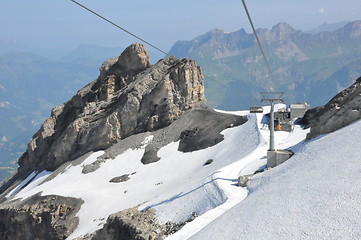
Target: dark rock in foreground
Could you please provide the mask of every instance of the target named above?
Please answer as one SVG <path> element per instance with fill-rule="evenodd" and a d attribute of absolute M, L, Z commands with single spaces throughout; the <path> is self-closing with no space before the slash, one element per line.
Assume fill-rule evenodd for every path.
<path fill-rule="evenodd" d="M 355 121 L 361 119 L 361 77 L 356 80 L 356 81 L 353 85 L 342 91 L 330 100 L 326 105 L 308 110 L 302 120 L 302 123 L 307 127 L 311 127 L 310 133 L 307 135 L 307 139 L 315 138 L 320 135 L 332 132 L 350 124 Z"/>
<path fill-rule="evenodd" d="M 155 213 L 154 209 L 150 209 L 146 211 L 139 211 L 136 207 L 122 211 L 121 211 L 108 217 L 107 221 L 103 228 L 94 233 L 94 235 L 88 238 L 94 240 L 113 239 L 131 240 L 135 239 L 140 240 L 159 239 L 163 239 L 164 234 L 166 230 L 165 226 L 160 225 L 156 222 Z"/>
<path fill-rule="evenodd" d="M 235 127 L 243 124 L 247 121 L 247 117 L 227 114 L 217 112 L 211 109 L 197 109 L 185 113 L 169 126 L 153 133 L 154 139 L 145 149 L 145 153 L 142 159 L 142 164 L 147 164 L 158 161 L 157 153 L 160 148 L 167 145 L 172 142 L 180 141 L 179 144 L 178 151 L 185 152 L 190 152 L 199 150 L 214 146 L 223 140 L 224 138 L 221 132 L 226 129 L 231 127 Z"/>
<path fill-rule="evenodd" d="M 46 239 L 64 239 L 74 231 L 78 224 L 79 219 L 76 216 L 77 211 L 78 212 L 83 201 L 75 198 L 67 198 L 59 196 L 45 196 L 43 197 L 36 195 L 21 202 L 19 201 L 11 202 L 5 205 L 3 204 L 0 209 L 0 239 L 5 240 L 12 240 L 19 239 L 23 240 Z"/>

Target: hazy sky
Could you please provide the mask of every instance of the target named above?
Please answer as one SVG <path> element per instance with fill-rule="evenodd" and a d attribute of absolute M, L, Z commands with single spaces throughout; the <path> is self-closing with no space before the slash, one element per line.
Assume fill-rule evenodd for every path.
<path fill-rule="evenodd" d="M 132 32 L 139 35 L 167 52 L 177 40 L 190 40 L 214 28 L 219 28 L 229 31 L 235 31 L 244 28 L 250 33 L 249 26 L 242 4 L 240 0 L 185 0 L 181 1 L 165 0 L 134 0 L 130 1 L 108 0 L 78 0 L 78 1 Z M 101 46 L 123 47 L 137 41 L 109 24 L 80 8 L 69 0 L 0 0 L 0 7 L 0 43 L 12 41 L 25 44 L 36 48 L 72 50 L 82 43 L 93 44 Z M 248 0 L 247 3 L 257 28 L 269 28 L 280 22 L 287 22 L 297 29 L 311 29 L 325 22 L 334 23 L 346 20 L 354 20 L 361 19 L 361 0 Z"/>

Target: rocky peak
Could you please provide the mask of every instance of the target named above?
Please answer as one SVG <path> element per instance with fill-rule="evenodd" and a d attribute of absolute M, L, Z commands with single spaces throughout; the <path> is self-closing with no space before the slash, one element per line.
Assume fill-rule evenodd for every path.
<path fill-rule="evenodd" d="M 216 28 L 208 32 L 209 35 L 222 35 L 226 33 L 225 31 L 219 28 Z"/>
<path fill-rule="evenodd" d="M 126 48 L 120 56 L 111 58 L 105 61 L 100 68 L 100 75 L 104 78 L 105 76 L 114 74 L 117 75 L 134 75 L 144 70 L 150 66 L 150 59 L 149 54 L 146 48 L 142 45 L 138 43 L 135 43 Z"/>
<path fill-rule="evenodd" d="M 257 31 L 259 34 L 261 39 L 263 39 L 269 41 L 283 41 L 289 39 L 292 32 L 293 33 L 295 31 L 289 24 L 285 23 L 280 23 L 276 25 L 270 30 L 264 29 L 258 29 Z"/>
<path fill-rule="evenodd" d="M 141 44 L 137 43 L 131 45 L 127 48 L 125 50 L 119 57 L 117 63 L 118 67 L 125 69 L 127 71 L 141 71 L 149 67 L 150 65 L 150 59 L 149 54 L 146 48 Z"/>
<path fill-rule="evenodd" d="M 107 148 L 121 140 L 134 134 L 149 131 L 153 131 L 167 126 L 188 110 L 205 106 L 204 87 L 204 82 L 201 70 L 194 61 L 187 59 L 180 60 L 174 57 L 170 57 L 160 61 L 155 65 L 150 65 L 148 52 L 142 44 L 132 44 L 118 57 L 112 58 L 104 62 L 100 69 L 100 75 L 97 79 L 78 91 L 76 95 L 69 101 L 53 109 L 51 116 L 47 119 L 28 145 L 28 149 L 19 160 L 19 172 L 26 173 L 35 170 L 53 170 L 65 162 L 72 160 L 88 152 Z"/>
<path fill-rule="evenodd" d="M 208 45 L 206 46 L 211 46 L 219 41 L 224 38 L 226 34 L 224 30 L 217 28 L 214 29 L 200 36 L 193 40 L 193 41 L 201 46 Z"/>
<path fill-rule="evenodd" d="M 236 31 L 236 33 L 242 36 L 247 36 L 251 34 L 248 34 L 244 28 L 239 29 L 241 30 Z"/>
<path fill-rule="evenodd" d="M 274 32 L 279 33 L 281 35 L 288 35 L 293 32 L 295 31 L 290 25 L 284 22 L 281 22 L 274 26 L 273 27 L 271 31 Z"/>

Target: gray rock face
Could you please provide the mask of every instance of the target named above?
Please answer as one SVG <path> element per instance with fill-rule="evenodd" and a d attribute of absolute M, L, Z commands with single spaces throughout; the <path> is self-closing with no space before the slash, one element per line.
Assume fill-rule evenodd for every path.
<path fill-rule="evenodd" d="M 110 180 L 109 181 L 109 182 L 116 183 L 125 182 L 129 180 L 130 179 L 129 176 L 131 174 L 127 174 L 117 177 L 115 177 Z"/>
<path fill-rule="evenodd" d="M 0 207 L 0 239 L 5 240 L 9 240 L 20 239 L 24 240 L 45 239 L 59 240 L 64 239 L 78 226 L 78 219 L 75 215 L 79 211 L 82 200 L 71 198 L 66 198 L 58 196 L 48 196 L 42 197 L 38 196 L 34 196 L 22 202 L 11 202 Z"/>
<path fill-rule="evenodd" d="M 307 135 L 307 139 L 311 139 L 320 135 L 332 132 L 350 124 L 355 121 L 361 119 L 361 77 L 356 80 L 355 83 L 332 98 L 326 105 L 308 110 L 301 122 L 307 126 L 305 127 L 311 127 L 310 133 Z"/>
<path fill-rule="evenodd" d="M 107 239 L 137 240 L 149 240 L 164 239 L 164 235 L 166 231 L 166 226 L 160 225 L 156 223 L 155 213 L 154 209 L 149 209 L 143 212 L 137 210 L 137 207 L 125 210 L 109 216 L 107 222 L 102 229 L 97 231 L 93 236 L 89 236 L 84 239 L 100 240 Z"/>
<path fill-rule="evenodd" d="M 124 51 L 119 57 L 107 60 L 100 68 L 100 77 L 83 88 L 69 101 L 53 109 L 50 117 L 43 124 L 41 128 L 34 136 L 29 144 L 28 149 L 19 160 L 19 173 L 35 170 L 53 170 L 65 162 L 76 158 L 90 151 L 105 149 L 117 142 L 133 134 L 160 129 L 170 124 L 184 112 L 190 109 L 205 106 L 204 87 L 203 76 L 201 70 L 194 61 L 186 59 L 179 60 L 173 57 L 162 60 L 154 66 L 150 66 L 148 53 L 142 44 L 133 44 Z"/>
<path fill-rule="evenodd" d="M 188 112 L 183 115 L 168 127 L 154 133 L 154 140 L 146 147 L 144 156 L 141 160 L 143 164 L 147 164 L 158 161 L 157 153 L 160 148 L 167 145 L 172 142 L 180 141 L 178 150 L 182 152 L 191 152 L 207 148 L 215 145 L 222 141 L 224 138 L 220 132 L 227 128 L 238 126 L 247 122 L 247 117 L 220 113 L 216 112 L 211 109 L 200 109 Z"/>
<path fill-rule="evenodd" d="M 102 229 L 99 230 L 94 233 L 89 235 L 82 239 L 83 240 L 91 239 L 92 240 L 117 239 L 126 240 L 161 240 L 172 234 L 173 234 L 183 227 L 187 223 L 193 221 L 197 217 L 197 213 L 192 213 L 189 219 L 184 222 L 178 223 L 174 223 L 168 222 L 163 225 L 158 224 L 155 215 L 155 210 L 151 208 L 144 211 L 139 211 L 136 206 L 135 208 L 128 209 L 111 215 L 108 217 L 107 222 Z"/>
<path fill-rule="evenodd" d="M 147 132 L 133 135 L 121 140 L 117 143 L 105 150 L 105 154 L 97 159 L 94 164 L 85 165 L 82 172 L 85 174 L 95 171 L 108 159 L 112 159 L 129 149 L 135 149 L 141 147 L 145 138 L 151 135 L 153 136 L 152 141 L 146 146 L 144 155 L 141 160 L 142 164 L 147 164 L 159 161 L 157 153 L 163 147 L 173 142 L 181 141 L 180 142 L 178 150 L 184 152 L 189 152 L 204 149 L 215 145 L 222 141 L 224 138 L 221 132 L 227 128 L 239 126 L 247 122 L 247 117 L 216 112 L 212 109 L 206 108 L 204 109 L 197 109 L 186 112 L 168 126 L 152 132 Z M 190 132 L 194 134 L 189 135 Z M 131 173 L 132 175 L 136 173 Z"/>

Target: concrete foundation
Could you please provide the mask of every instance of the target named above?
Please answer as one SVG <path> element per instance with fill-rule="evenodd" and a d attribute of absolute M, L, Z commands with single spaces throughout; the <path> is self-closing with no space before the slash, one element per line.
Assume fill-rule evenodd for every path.
<path fill-rule="evenodd" d="M 278 150 L 270 151 L 271 150 L 267 151 L 267 167 L 274 167 L 279 165 L 286 161 L 291 157 L 292 157 L 294 153 L 292 151 L 284 150 Z"/>

